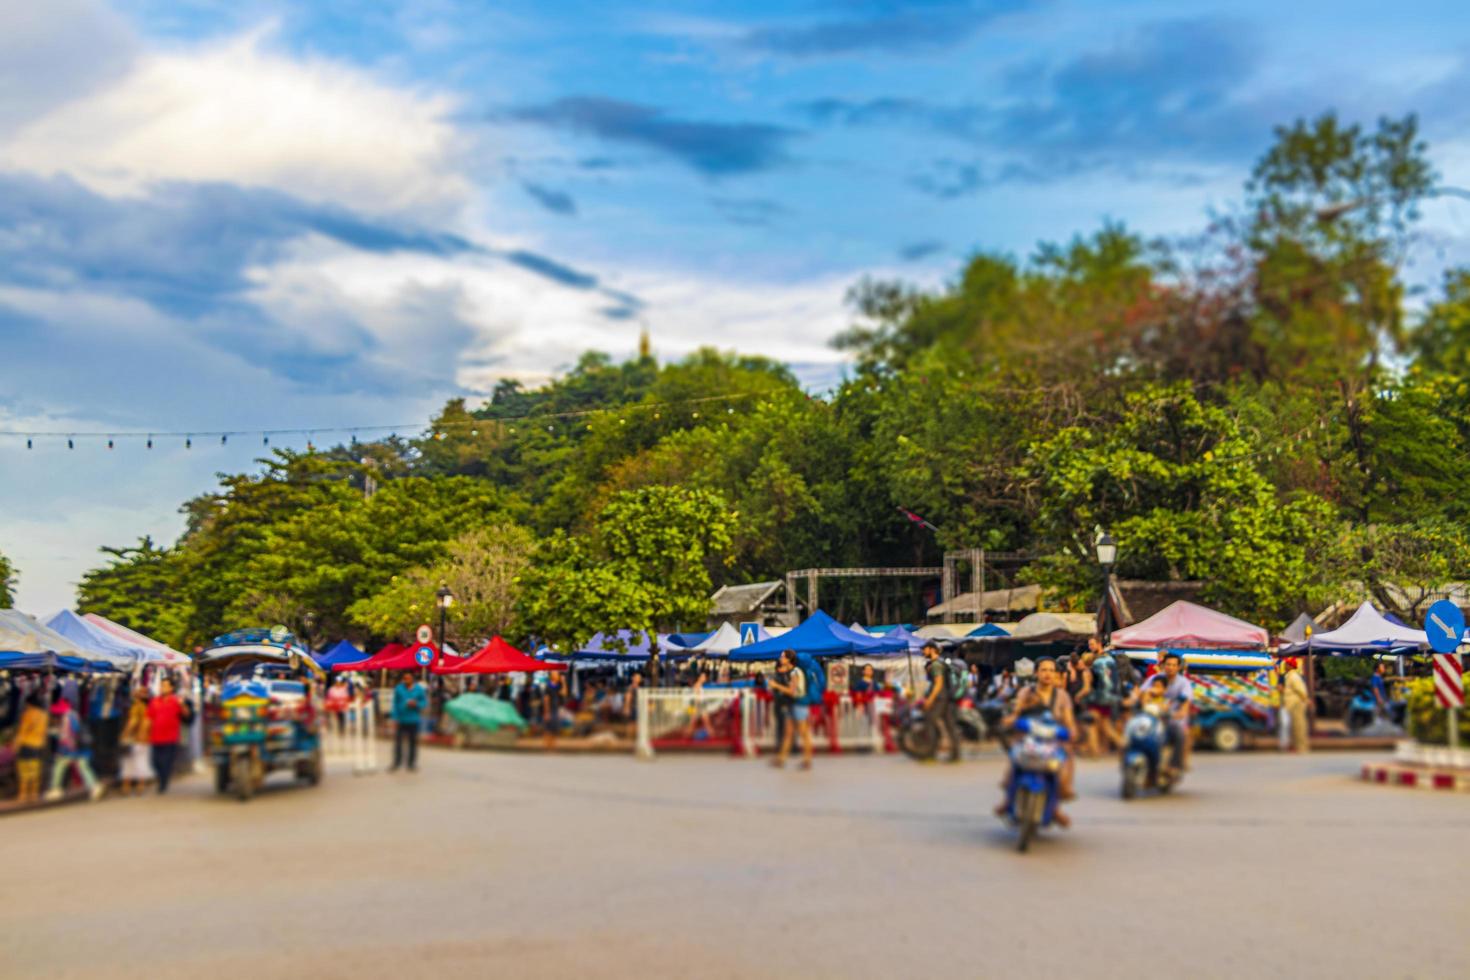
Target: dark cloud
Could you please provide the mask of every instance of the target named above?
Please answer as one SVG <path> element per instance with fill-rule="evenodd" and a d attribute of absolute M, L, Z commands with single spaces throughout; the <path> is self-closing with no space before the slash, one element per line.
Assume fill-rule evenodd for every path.
<path fill-rule="evenodd" d="M 750 198 L 711 198 L 710 203 L 725 219 L 733 224 L 749 226 L 766 226 L 789 213 L 789 210 L 778 202 L 766 199 Z"/>
<path fill-rule="evenodd" d="M 577 270 L 555 260 L 536 253 L 523 250 L 513 250 L 501 253 L 502 258 L 511 263 L 569 288 L 584 290 L 596 288 L 599 283 L 598 278 L 594 275 Z"/>
<path fill-rule="evenodd" d="M 741 38 L 744 46 L 788 57 L 819 57 L 881 52 L 897 54 L 922 53 L 957 46 L 969 40 L 983 27 L 1002 16 L 1032 6 L 1031 0 L 865 0 L 849 3 L 850 15 L 796 26 L 771 26 L 754 29 Z"/>
<path fill-rule="evenodd" d="M 905 261 L 918 261 L 944 252 L 946 248 L 945 243 L 935 240 L 927 240 L 909 244 L 900 248 L 898 253 L 900 258 Z"/>
<path fill-rule="evenodd" d="M 457 236 L 373 222 L 334 207 L 309 204 L 278 192 L 219 184 L 160 184 L 143 197 L 111 198 L 100 195 L 68 178 L 0 174 L 0 282 L 39 288 L 95 288 L 134 296 L 173 313 L 195 314 L 230 302 L 250 287 L 247 269 L 274 260 L 288 242 L 312 232 L 367 252 L 411 251 L 443 256 L 475 250 L 472 244 Z"/>
<path fill-rule="evenodd" d="M 776 168 L 788 162 L 787 144 L 797 134 L 789 128 L 759 123 L 743 122 L 732 123 L 687 119 L 669 115 L 657 107 L 594 96 L 567 97 L 542 105 L 524 107 L 510 111 L 510 117 L 521 121 L 567 129 L 613 142 L 642 146 L 669 156 L 707 176 L 717 177 L 751 173 Z"/>
<path fill-rule="evenodd" d="M 988 183 L 978 163 L 937 160 L 930 171 L 914 175 L 909 180 L 910 185 L 923 193 L 945 200 L 951 200 L 970 195 L 985 187 Z"/>
<path fill-rule="evenodd" d="M 142 198 L 112 198 L 97 194 L 69 178 L 0 174 L 0 283 L 55 289 L 89 288 L 138 298 L 175 315 L 197 315 L 237 303 L 252 286 L 247 270 L 273 262 L 290 242 L 314 233 L 366 252 L 411 252 L 442 257 L 470 254 L 500 259 L 569 289 L 598 289 L 598 277 L 531 251 L 486 248 L 454 234 L 373 221 L 336 207 L 309 203 L 279 192 L 220 184 L 169 183 L 156 185 Z"/>
<path fill-rule="evenodd" d="M 528 181 L 522 181 L 522 188 L 538 203 L 547 210 L 562 215 L 574 215 L 578 212 L 575 200 L 567 193 L 548 188 Z"/>
<path fill-rule="evenodd" d="M 1261 43 L 1253 29 L 1232 20 L 1202 18 L 1156 22 L 1142 27 L 1118 43 L 1054 64 L 1031 61 L 1008 71 L 1003 97 L 990 101 L 943 103 L 895 97 L 865 99 L 827 98 L 798 104 L 797 109 L 814 124 L 850 126 L 915 126 L 988 148 L 996 159 L 992 172 L 953 166 L 950 174 L 924 174 L 910 181 L 921 190 L 943 197 L 959 196 L 991 183 L 1043 180 L 1094 168 L 1141 174 L 1182 162 L 1237 162 L 1255 152 L 1269 136 L 1271 122 L 1309 108 L 1306 97 L 1246 100 L 1241 94 L 1258 69 Z"/>

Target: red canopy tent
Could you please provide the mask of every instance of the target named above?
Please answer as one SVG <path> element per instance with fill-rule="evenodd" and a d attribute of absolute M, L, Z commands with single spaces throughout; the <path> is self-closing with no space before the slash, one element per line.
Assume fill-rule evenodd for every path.
<path fill-rule="evenodd" d="M 531 657 L 513 647 L 497 635 L 473 655 L 457 662 L 452 658 L 446 658 L 444 662 L 434 667 L 433 671 L 438 674 L 487 674 L 568 669 L 565 663 L 544 662 Z"/>
<path fill-rule="evenodd" d="M 389 671 L 418 670 L 423 668 L 415 658 L 415 651 L 421 646 L 427 646 L 435 651 L 434 660 L 440 660 L 439 650 L 436 644 L 415 644 L 411 646 L 404 646 L 395 642 L 388 644 L 371 657 L 363 661 L 334 665 L 333 671 L 348 672 L 385 670 Z M 454 661 L 458 658 L 447 657 L 445 660 Z"/>

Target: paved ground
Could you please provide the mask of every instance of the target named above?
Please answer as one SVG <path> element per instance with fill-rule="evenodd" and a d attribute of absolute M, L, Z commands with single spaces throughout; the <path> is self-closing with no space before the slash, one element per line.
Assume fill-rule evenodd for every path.
<path fill-rule="evenodd" d="M 1072 833 L 1047 835 L 1024 857 L 988 812 L 1000 769 L 995 757 L 946 768 L 894 758 L 820 758 L 815 772 L 774 771 L 760 763 L 717 758 L 552 757 L 431 751 L 417 775 L 331 776 L 320 789 L 272 789 L 246 805 L 215 796 L 201 777 L 184 782 L 170 796 L 55 809 L 0 819 L 6 901 L 0 904 L 0 976 L 584 977 L 875 976 L 1019 977 L 1464 977 L 1470 974 L 1470 947 L 1463 930 L 1470 907 L 1470 801 L 1465 797 L 1367 786 L 1353 780 L 1361 760 L 1350 755 L 1199 757 L 1178 797 L 1122 804 L 1110 765 L 1084 765 Z"/>

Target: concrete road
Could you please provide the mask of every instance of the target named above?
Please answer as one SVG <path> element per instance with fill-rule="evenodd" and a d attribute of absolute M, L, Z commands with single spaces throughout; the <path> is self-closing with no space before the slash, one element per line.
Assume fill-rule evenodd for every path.
<path fill-rule="evenodd" d="M 1199 756 L 1178 797 L 1121 803 L 1110 764 L 1083 764 L 1072 832 L 1047 834 L 1024 857 L 989 812 L 1001 768 L 996 756 L 949 767 L 859 756 L 821 760 L 810 774 L 718 757 L 561 757 L 428 751 L 418 774 L 331 775 L 319 789 L 273 788 L 246 805 L 214 795 L 203 777 L 182 782 L 171 795 L 48 810 L 0 819 L 5 899 L 0 905 L 0 975 L 7 977 L 678 977 L 793 976 L 816 977 L 1469 977 L 1470 797 L 1360 785 L 1353 757 Z"/>

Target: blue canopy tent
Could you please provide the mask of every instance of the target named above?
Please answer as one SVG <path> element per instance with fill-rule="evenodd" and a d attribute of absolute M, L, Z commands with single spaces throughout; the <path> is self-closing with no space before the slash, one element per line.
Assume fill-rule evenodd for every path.
<path fill-rule="evenodd" d="M 998 625 L 993 623 L 985 623 L 967 634 L 967 638 L 1006 637 L 1010 635 L 1009 631 Z"/>
<path fill-rule="evenodd" d="M 368 656 L 365 651 L 343 639 L 320 653 L 312 654 L 314 660 L 324 669 L 330 670 L 338 664 L 357 663 L 366 660 Z"/>
<path fill-rule="evenodd" d="M 90 659 L 100 660 L 121 668 L 132 668 L 148 663 L 162 663 L 164 658 L 153 650 L 133 644 L 104 630 L 69 610 L 62 610 L 44 624 L 47 628 L 64 637 Z"/>
<path fill-rule="evenodd" d="M 670 649 L 691 649 L 702 643 L 713 635 L 712 631 L 700 632 L 676 633 L 663 634 L 663 638 Z"/>
<path fill-rule="evenodd" d="M 82 657 L 49 653 L 34 653 L 0 652 L 0 669 L 11 670 L 45 670 L 50 669 L 60 672 L 89 673 L 106 673 L 114 670 L 113 666 L 105 661 L 95 660 L 88 660 Z"/>
<path fill-rule="evenodd" d="M 731 661 L 761 661 L 777 659 L 782 651 L 789 649 L 819 657 L 843 656 L 861 654 L 906 653 L 909 649 L 907 640 L 889 635 L 876 637 L 856 632 L 842 625 L 820 610 L 816 610 L 805 622 L 784 634 L 736 648 L 729 653 Z"/>
<path fill-rule="evenodd" d="M 582 647 L 570 653 L 548 649 L 538 652 L 537 656 L 542 659 L 579 664 L 641 663 L 651 655 L 652 646 L 649 635 L 640 630 L 624 630 L 612 632 L 599 631 Z M 667 634 L 658 634 L 657 638 L 660 656 L 665 660 L 678 660 L 691 656 L 691 650 L 676 646 L 669 642 Z"/>

